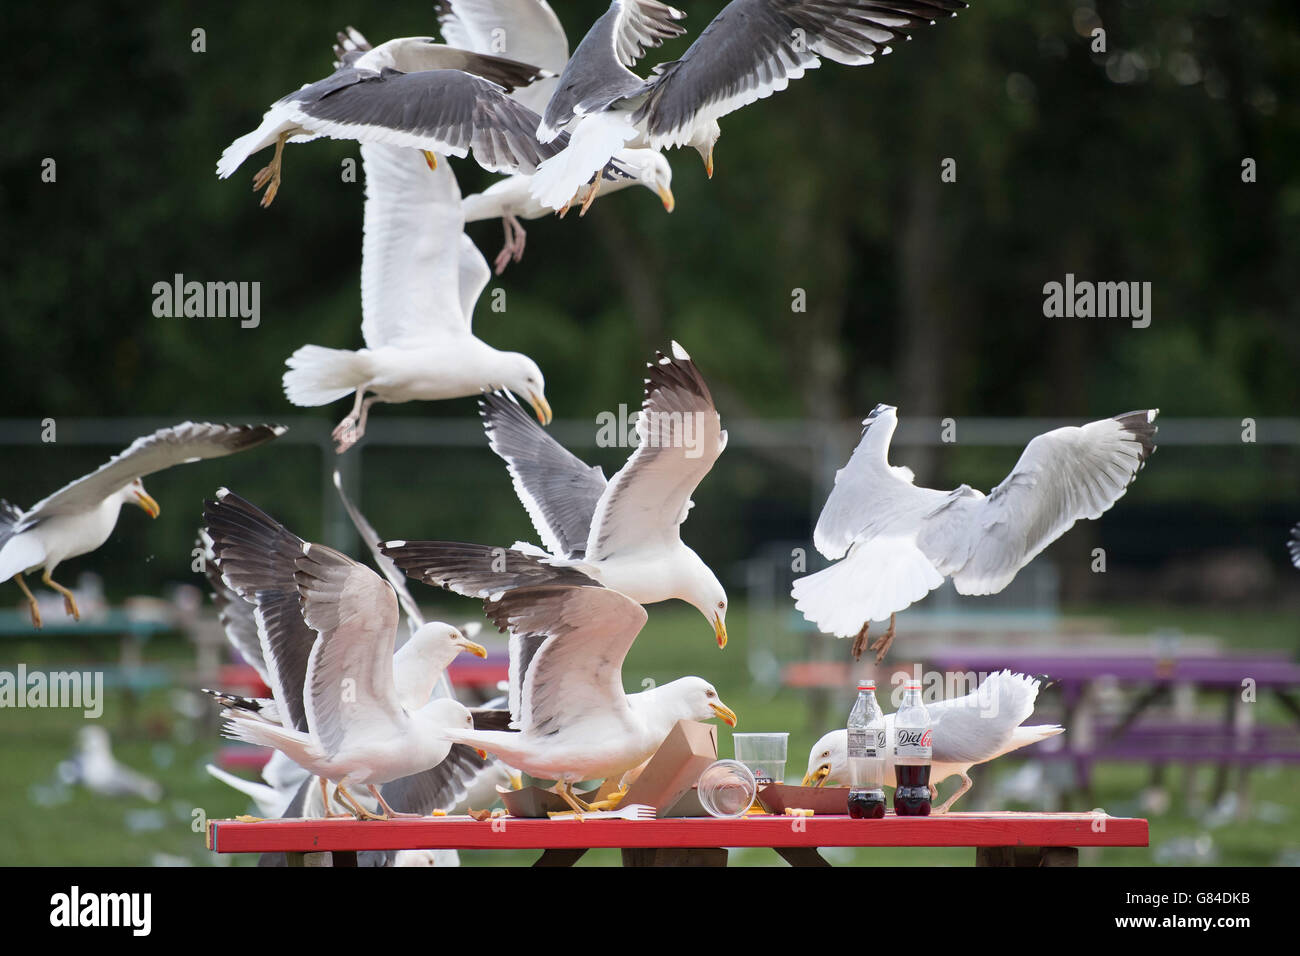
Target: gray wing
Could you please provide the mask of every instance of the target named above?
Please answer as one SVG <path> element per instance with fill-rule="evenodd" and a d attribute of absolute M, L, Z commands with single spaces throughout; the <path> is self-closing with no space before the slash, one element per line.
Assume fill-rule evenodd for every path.
<path fill-rule="evenodd" d="M 294 122 L 317 135 L 420 149 L 460 157 L 470 154 L 486 170 L 504 173 L 533 172 L 540 163 L 563 148 L 561 144 L 542 145 L 535 139 L 538 115 L 509 97 L 501 86 L 459 70 L 444 69 L 410 73 L 387 70 L 379 72 L 346 68 L 286 96 L 277 103 Z"/>
<path fill-rule="evenodd" d="M 613 0 L 607 11 L 596 21 L 580 43 L 569 61 L 545 110 L 538 136 L 546 142 L 577 114 L 603 109 L 613 101 L 642 89 L 645 83 L 629 69 L 650 46 L 659 46 L 664 40 L 686 32 L 675 21 L 683 19 L 685 14 L 656 0 Z"/>
<path fill-rule="evenodd" d="M 374 561 L 384 577 L 396 592 L 398 600 L 408 619 L 408 627 L 412 633 L 425 623 L 422 613 L 405 583 L 405 576 L 393 561 L 379 549 L 381 538 L 343 490 L 340 472 L 336 469 L 333 474 L 334 486 L 355 528 L 369 550 Z"/>
<path fill-rule="evenodd" d="M 485 395 L 479 402 L 490 447 L 506 462 L 515 489 L 546 549 L 554 555 L 579 559 L 584 555 L 594 512 L 607 484 L 602 469 L 588 465 L 564 448 L 522 408 L 512 395 L 498 391 Z"/>
<path fill-rule="evenodd" d="M 669 356 L 659 352 L 648 367 L 643 404 L 637 418 L 638 447 L 609 483 L 593 514 L 586 552 L 588 559 L 597 560 L 661 543 L 668 544 L 679 539 L 679 529 L 691 506 L 691 495 L 725 448 L 727 436 L 706 383 L 688 354 L 674 341 Z"/>
<path fill-rule="evenodd" d="M 484 601 L 485 613 L 501 630 L 510 632 L 510 707 L 517 729 L 539 735 L 556 732 L 563 726 L 598 714 L 616 716 L 631 710 L 622 683 L 622 662 L 648 617 L 643 607 L 619 592 L 600 587 L 550 586 L 515 589 Z"/>
<path fill-rule="evenodd" d="M 212 539 L 203 528 L 195 544 L 202 549 L 204 558 L 204 573 L 211 589 L 211 595 L 227 640 L 239 654 L 242 659 L 256 670 L 263 683 L 270 687 L 270 678 L 263 655 L 257 622 L 255 605 L 245 600 L 224 581 L 212 549 Z"/>
<path fill-rule="evenodd" d="M 546 0 L 434 0 L 442 36 L 450 45 L 482 53 L 498 54 L 551 71 L 558 78 L 568 60 L 568 43 L 563 27 Z M 512 93 L 513 98 L 539 113 L 544 109 L 557 83 L 557 78 L 539 80 Z"/>
<path fill-rule="evenodd" d="M 513 589 L 550 584 L 601 587 L 597 582 L 574 568 L 553 566 L 536 556 L 518 550 L 464 543 L 429 541 L 390 541 L 381 544 L 381 551 L 410 576 L 431 585 L 444 588 L 468 597 L 484 598 Z"/>
<path fill-rule="evenodd" d="M 217 499 L 204 503 L 205 530 L 212 541 L 216 564 L 226 585 L 244 600 L 253 604 L 268 684 L 288 726 L 306 733 L 308 726 L 303 694 L 311 650 L 317 635 L 303 620 L 294 569 L 304 542 L 252 504 L 223 488 L 218 491 Z"/>
<path fill-rule="evenodd" d="M 385 799 L 395 811 L 427 815 L 436 810 L 449 811 L 463 800 L 479 776 L 491 769 L 493 762 L 480 758 L 473 747 L 455 743 L 442 763 L 430 769 L 381 785 L 380 790 Z"/>
<path fill-rule="evenodd" d="M 978 689 L 963 697 L 940 701 L 927 706 L 933 731 L 933 758 L 935 762 L 959 764 L 984 762 L 1002 752 L 1017 728 L 1032 715 L 1040 681 L 1004 670 L 987 676 Z"/>
<path fill-rule="evenodd" d="M 76 480 L 39 502 L 23 514 L 15 531 L 25 530 L 44 518 L 54 515 L 79 512 L 96 506 L 106 498 L 135 480 L 176 465 L 233 454 L 265 443 L 283 434 L 288 429 L 279 425 L 237 425 L 185 422 L 137 439 L 126 449 L 92 473 Z"/>
<path fill-rule="evenodd" d="M 875 56 L 889 52 L 889 44 L 907 38 L 907 31 L 967 6 L 959 0 L 733 0 L 709 24 L 679 61 L 658 65 L 651 94 L 635 113 L 634 122 L 644 120 L 654 148 L 682 145 L 696 121 L 711 121 L 784 89 L 791 79 L 801 78 L 807 69 L 819 66 L 821 55 L 848 66 L 872 63 Z"/>
<path fill-rule="evenodd" d="M 955 588 L 962 594 L 998 593 L 1015 576 L 1016 572 L 1081 519 L 1095 519 L 1110 508 L 1124 493 L 1155 447 L 1157 409 L 1129 413 L 1077 427 L 1060 428 L 1036 437 L 1029 443 L 1012 472 L 986 497 L 958 496 L 926 518 L 916 543 L 942 574 L 951 575 Z"/>

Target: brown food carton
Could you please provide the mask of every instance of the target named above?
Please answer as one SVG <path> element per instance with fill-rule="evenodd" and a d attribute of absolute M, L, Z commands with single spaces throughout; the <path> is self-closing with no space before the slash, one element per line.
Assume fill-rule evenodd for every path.
<path fill-rule="evenodd" d="M 847 814 L 847 800 L 850 787 L 807 787 L 782 784 L 770 784 L 759 789 L 758 799 L 763 808 L 769 813 L 781 815 L 788 809 L 795 808 L 812 810 L 818 815 Z"/>
<path fill-rule="evenodd" d="M 549 812 L 565 812 L 573 810 L 558 793 L 535 785 L 516 790 L 498 786 L 497 789 L 506 808 L 510 815 L 519 818 L 545 818 Z M 575 793 L 586 804 L 597 799 L 595 790 Z"/>
<path fill-rule="evenodd" d="M 657 817 L 669 816 L 676 806 L 695 784 L 703 770 L 717 759 L 717 728 L 710 724 L 684 720 L 678 722 L 648 762 L 619 805 L 644 804 L 657 808 Z"/>

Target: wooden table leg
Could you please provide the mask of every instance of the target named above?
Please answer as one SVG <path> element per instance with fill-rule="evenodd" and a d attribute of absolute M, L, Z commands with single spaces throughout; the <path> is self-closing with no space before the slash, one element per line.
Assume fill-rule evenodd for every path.
<path fill-rule="evenodd" d="M 358 857 L 356 851 L 332 851 L 332 865 L 335 867 L 354 868 L 358 868 Z"/>
<path fill-rule="evenodd" d="M 775 847 L 775 852 L 779 855 L 789 864 L 796 867 L 828 867 L 832 865 L 820 855 L 816 847 Z"/>
<path fill-rule="evenodd" d="M 629 867 L 685 866 L 703 866 L 726 867 L 728 852 L 725 848 L 694 848 L 667 847 L 663 848 L 622 848 L 622 866 Z"/>
<path fill-rule="evenodd" d="M 1078 867 L 1078 847 L 1041 847 L 976 847 L 976 866 L 993 867 Z"/>
<path fill-rule="evenodd" d="M 535 867 L 571 867 L 588 851 L 584 848 L 553 848 L 545 850 L 533 865 Z"/>

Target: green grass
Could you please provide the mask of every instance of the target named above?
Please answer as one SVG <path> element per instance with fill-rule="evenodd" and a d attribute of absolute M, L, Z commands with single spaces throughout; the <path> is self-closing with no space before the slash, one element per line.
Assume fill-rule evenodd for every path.
<path fill-rule="evenodd" d="M 0 749 L 6 771 L 0 778 L 0 812 L 10 824 L 0 829 L 0 865 L 150 865 L 165 855 L 200 865 L 250 865 L 252 858 L 219 859 L 204 848 L 203 834 L 192 829 L 196 813 L 219 818 L 249 811 L 246 800 L 202 771 L 221 741 L 210 716 L 196 720 L 182 716 L 172 707 L 173 690 L 155 688 L 131 703 L 121 691 L 110 692 L 100 723 L 112 734 L 117 758 L 160 781 L 166 792 L 156 806 L 141 799 L 97 799 L 79 787 L 64 788 L 63 801 L 47 806 L 33 802 L 34 793 L 54 794 L 59 762 L 73 753 L 76 732 L 86 724 L 78 710 L 0 710 Z M 1139 797 L 1151 782 L 1151 769 L 1133 764 L 1100 764 L 1095 770 L 1092 800 L 1069 796 L 1063 809 L 1088 810 L 1100 806 L 1113 815 L 1145 815 L 1151 819 L 1151 848 L 1085 850 L 1085 864 L 1151 865 L 1158 848 L 1177 838 L 1211 837 L 1216 864 L 1267 865 L 1278 863 L 1286 849 L 1300 845 L 1300 768 L 1264 767 L 1250 774 L 1245 816 L 1210 828 L 1205 822 L 1214 768 L 1171 767 L 1164 778 L 1169 806 L 1161 812 L 1144 811 Z M 799 777 L 813 740 L 840 722 L 848 704 L 847 692 L 831 697 L 826 726 L 811 726 L 808 697 L 801 691 L 766 689 L 751 682 L 744 651 L 749 624 L 743 605 L 734 605 L 728 617 L 732 643 L 721 653 L 713 643 L 711 627 L 691 608 L 670 605 L 651 608 L 650 622 L 625 664 L 625 687 L 635 691 L 647 678 L 660 684 L 686 674 L 699 674 L 714 683 L 723 699 L 739 713 L 741 731 L 786 730 L 791 733 L 787 778 Z M 1222 613 L 1183 608 L 1075 608 L 1079 614 L 1110 617 L 1116 632 L 1143 635 L 1158 627 L 1215 635 L 1236 648 L 1294 648 L 1294 619 L 1272 612 Z M 880 865 L 971 865 L 974 855 L 970 849 L 826 849 L 832 862 Z M 22 660 L 31 669 L 71 668 L 87 660 L 86 650 L 78 645 L 33 638 L 0 643 L 0 669 L 11 670 Z M 173 638 L 153 640 L 146 649 L 146 662 L 169 666 L 182 675 L 192 660 L 184 641 Z M 961 806 L 974 809 L 982 793 L 991 794 L 998 777 L 1019 768 L 1021 762 L 1008 759 L 973 771 L 976 787 Z M 466 865 L 528 864 L 536 852 L 463 852 Z M 781 862 L 771 850 L 733 850 L 732 865 L 773 865 Z M 580 865 L 617 865 L 617 851 L 590 851 Z M 803 637 L 778 642 L 777 652 L 790 657 L 807 652 Z M 1283 721 L 1283 711 L 1262 699 L 1259 721 Z M 719 726 L 719 754 L 732 755 L 731 729 Z"/>

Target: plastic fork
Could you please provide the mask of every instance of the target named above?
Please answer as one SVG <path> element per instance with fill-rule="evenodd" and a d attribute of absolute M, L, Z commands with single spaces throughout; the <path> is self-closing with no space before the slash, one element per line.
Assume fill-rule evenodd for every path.
<path fill-rule="evenodd" d="M 658 810 L 652 806 L 641 804 L 632 804 L 615 810 L 585 812 L 581 814 L 581 820 L 600 819 L 618 819 L 636 820 L 655 819 Z M 572 811 L 549 812 L 548 817 L 552 819 L 577 819 L 578 815 Z"/>

